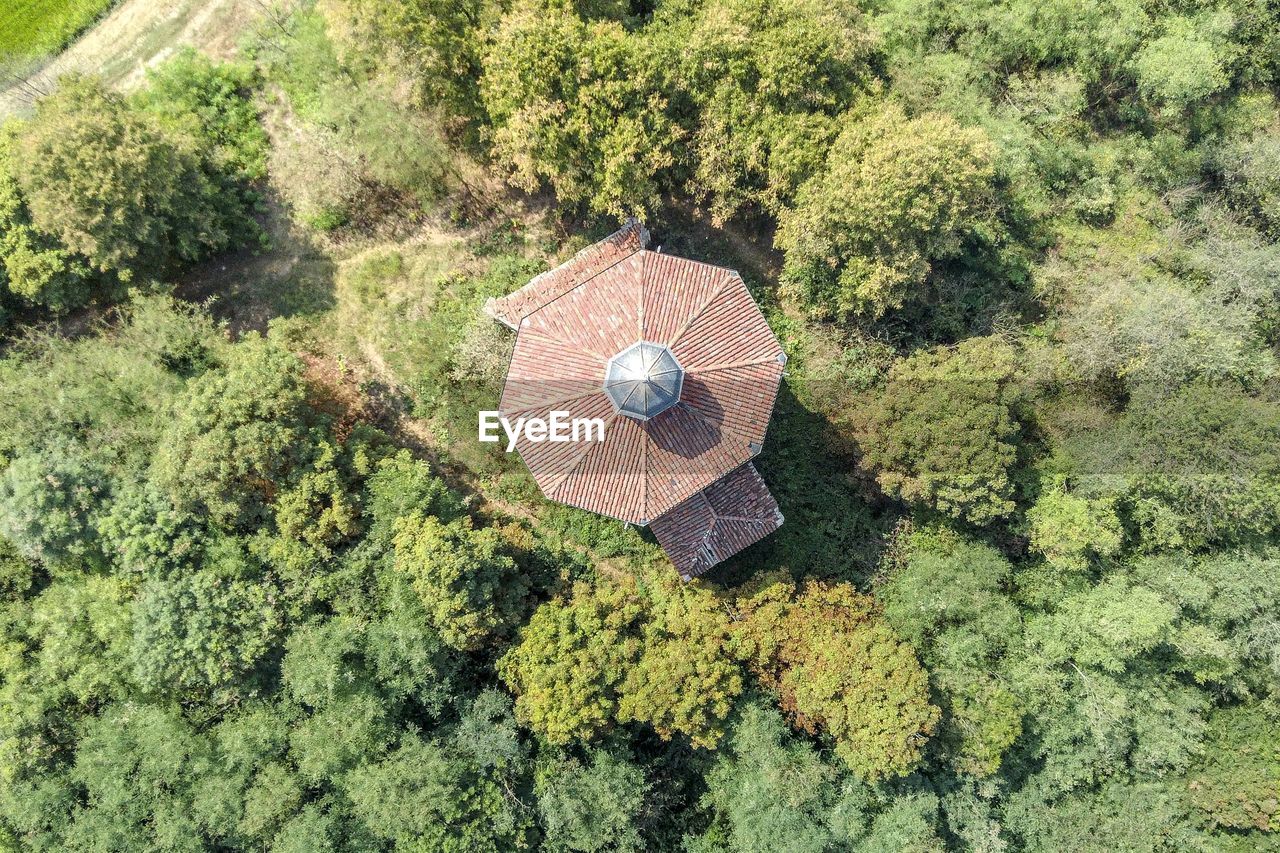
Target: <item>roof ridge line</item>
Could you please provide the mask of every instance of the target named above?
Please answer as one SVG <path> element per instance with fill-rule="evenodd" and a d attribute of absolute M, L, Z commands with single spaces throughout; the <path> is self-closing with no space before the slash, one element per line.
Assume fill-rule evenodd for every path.
<path fill-rule="evenodd" d="M 740 275 L 735 271 L 722 267 L 718 267 L 727 273 L 721 285 L 715 289 L 698 309 L 689 316 L 685 322 L 669 340 L 665 345 L 670 349 L 674 349 L 675 346 L 692 325 L 706 310 L 709 306 L 736 278 L 740 280 Z"/>
<path fill-rule="evenodd" d="M 598 447 L 603 446 L 604 441 L 590 442 L 587 447 L 574 461 L 570 468 L 557 478 L 553 484 L 543 490 L 547 497 L 554 497 L 551 492 L 556 491 L 578 468 L 589 454 Z M 609 428 L 621 414 L 616 410 L 605 423 L 605 434 L 607 435 Z"/>
<path fill-rule="evenodd" d="M 687 367 L 683 369 L 686 374 L 695 373 L 713 372 L 723 370 L 752 366 L 768 364 L 775 364 L 779 363 L 776 355 L 771 357 L 765 358 L 726 363 L 702 367 Z"/>

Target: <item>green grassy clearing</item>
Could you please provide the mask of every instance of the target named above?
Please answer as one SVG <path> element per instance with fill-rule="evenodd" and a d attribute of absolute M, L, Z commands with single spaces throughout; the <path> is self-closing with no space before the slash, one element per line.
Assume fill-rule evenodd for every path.
<path fill-rule="evenodd" d="M 0 10 L 0 60 L 39 56 L 58 52 L 96 21 L 114 4 L 116 0 L 8 0 Z"/>

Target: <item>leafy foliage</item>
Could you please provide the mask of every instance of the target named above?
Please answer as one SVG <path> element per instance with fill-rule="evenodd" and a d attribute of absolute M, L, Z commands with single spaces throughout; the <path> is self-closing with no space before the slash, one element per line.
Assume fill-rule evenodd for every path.
<path fill-rule="evenodd" d="M 788 288 L 817 314 L 841 317 L 856 313 L 876 318 L 919 294 L 935 261 L 960 254 L 964 239 L 979 225 L 992 192 L 993 150 L 982 130 L 962 128 L 947 115 L 931 114 L 912 119 L 896 106 L 887 106 L 870 115 L 850 114 L 828 153 L 824 168 L 800 187 L 794 207 L 779 216 L 778 247 L 786 253 L 784 275 Z"/>
<path fill-rule="evenodd" d="M 1013 511 L 1013 484 L 1008 472 L 1016 458 L 1017 423 L 1011 410 L 1015 359 L 1014 351 L 997 338 L 967 340 L 954 349 L 944 348 L 918 353 L 891 368 L 884 390 L 871 399 L 868 406 L 856 413 L 856 431 L 864 453 L 863 464 L 875 472 L 878 483 L 889 493 L 968 522 L 984 525 Z"/>
<path fill-rule="evenodd" d="M 516 716 L 553 744 L 592 739 L 609 728 L 614 720 L 649 722 L 664 739 L 683 732 L 697 745 L 711 748 L 718 741 L 733 698 L 742 690 L 742 680 L 728 652 L 728 622 L 700 590 L 666 589 L 648 598 L 636 589 L 634 581 L 603 581 L 594 585 L 577 583 L 569 600 L 559 599 L 539 607 L 521 635 L 520 643 L 500 661 L 499 671 L 517 695 Z"/>
<path fill-rule="evenodd" d="M 492 129 L 494 156 L 508 169 L 512 183 L 531 193 L 545 180 L 564 202 L 585 204 L 595 212 L 619 215 L 643 213 L 657 200 L 660 173 L 674 164 L 676 144 L 684 133 L 667 114 L 666 97 L 660 92 L 661 59 L 642 40 L 629 36 L 620 24 L 610 21 L 586 21 L 555 3 L 547 8 L 528 2 L 505 16 L 485 59 L 480 91 Z"/>
<path fill-rule="evenodd" d="M 927 677 L 910 646 L 903 642 L 884 622 L 872 600 L 853 591 L 847 585 L 829 586 L 812 581 L 799 591 L 793 582 L 775 579 L 738 603 L 743 615 L 735 631 L 735 641 L 751 667 L 767 685 L 779 692 L 784 707 L 798 726 L 811 732 L 826 731 L 835 739 L 837 755 L 861 777 L 872 780 L 908 773 L 921 758 L 923 741 L 934 731 L 939 711 L 928 702 Z"/>

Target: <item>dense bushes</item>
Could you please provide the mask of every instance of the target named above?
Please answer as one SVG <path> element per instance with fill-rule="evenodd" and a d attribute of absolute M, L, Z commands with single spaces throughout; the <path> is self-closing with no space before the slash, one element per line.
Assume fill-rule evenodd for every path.
<path fill-rule="evenodd" d="M 188 55 L 154 75 L 151 88 L 132 100 L 110 92 L 92 78 L 67 78 L 54 94 L 41 100 L 31 120 L 7 125 L 0 146 L 0 260 L 10 303 L 42 306 L 61 313 L 93 298 L 112 298 L 131 282 L 146 283 L 178 265 L 194 261 L 251 237 L 255 232 L 247 183 L 262 176 L 265 142 L 254 113 L 239 91 L 248 83 L 243 72 L 220 68 Z"/>

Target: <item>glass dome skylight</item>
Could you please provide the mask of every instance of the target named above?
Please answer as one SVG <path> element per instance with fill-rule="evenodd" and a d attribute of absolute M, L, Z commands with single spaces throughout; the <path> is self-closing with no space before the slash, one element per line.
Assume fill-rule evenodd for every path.
<path fill-rule="evenodd" d="M 623 414 L 640 421 L 647 421 L 673 406 L 679 401 L 684 375 L 683 369 L 671 351 L 663 345 L 641 340 L 609 359 L 603 386 L 616 408 Z"/>

